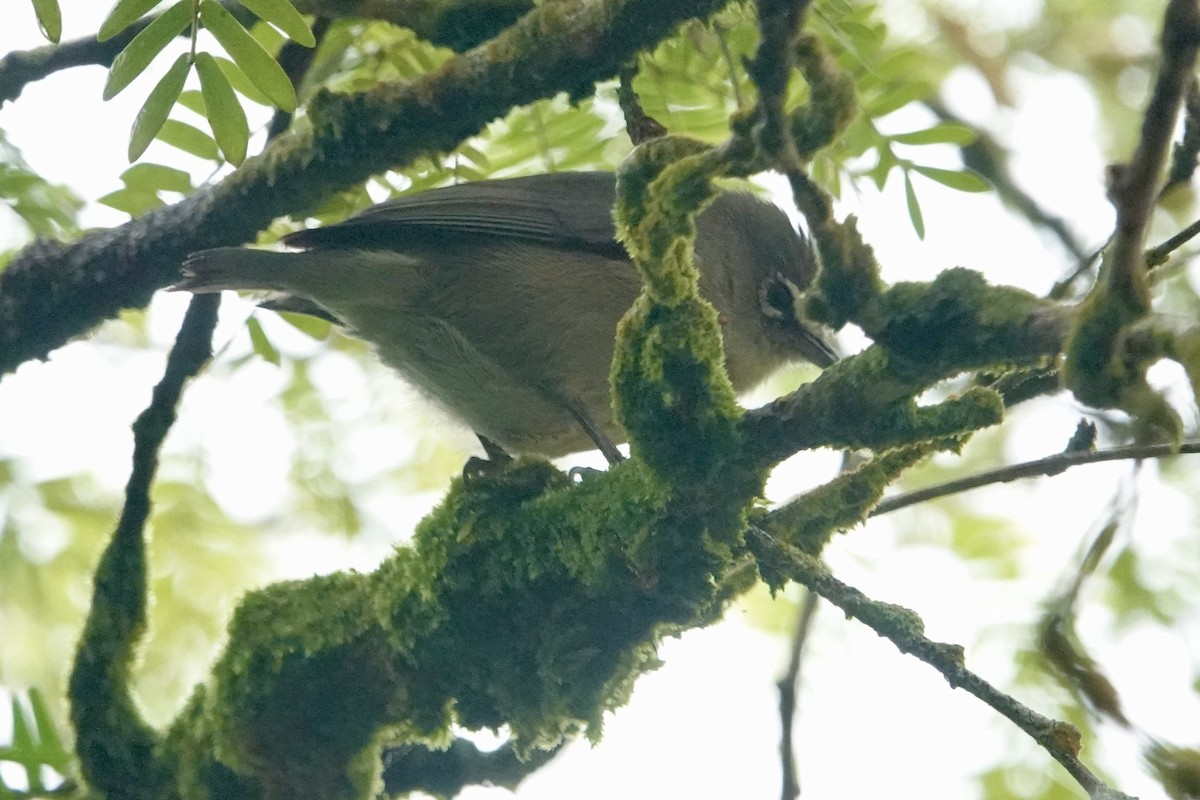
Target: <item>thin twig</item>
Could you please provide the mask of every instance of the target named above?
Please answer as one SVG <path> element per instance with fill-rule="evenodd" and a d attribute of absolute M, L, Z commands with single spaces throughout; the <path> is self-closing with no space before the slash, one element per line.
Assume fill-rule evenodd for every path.
<path fill-rule="evenodd" d="M 959 646 L 936 642 L 924 636 L 923 623 L 915 613 L 899 606 L 875 601 L 834 577 L 818 559 L 785 544 L 777 544 L 777 553 L 790 569 L 794 579 L 893 643 L 901 652 L 912 655 L 936 669 L 953 688 L 961 688 L 978 698 L 1008 719 L 1040 745 L 1071 774 L 1093 800 L 1133 800 L 1128 796 L 1107 786 L 1079 760 L 1080 734 L 1073 726 L 1046 717 L 1027 707 L 965 667 L 963 649 Z"/>
<path fill-rule="evenodd" d="M 1091 452 L 1074 452 L 1060 453 L 1040 459 L 1008 466 L 885 499 L 870 512 L 870 518 L 921 503 L 988 485 L 1032 477 L 1056 475 L 1072 467 L 1089 464 L 1123 460 L 1138 460 L 1200 453 L 1200 441 L 1188 441 L 1177 447 L 1171 444 L 1132 445 Z"/>
<path fill-rule="evenodd" d="M 795 746 L 792 734 L 798 699 L 803 652 L 811 629 L 811 624 L 818 606 L 819 596 L 811 591 L 806 591 L 802 605 L 797 616 L 796 627 L 792 637 L 791 653 L 787 669 L 777 682 L 781 728 L 780 753 L 782 773 L 781 800 L 793 800 L 800 796 L 799 773 L 796 761 Z"/>
<path fill-rule="evenodd" d="M 976 138 L 970 143 L 960 147 L 960 155 L 964 166 L 982 174 L 991 184 L 1001 199 L 1030 222 L 1051 232 L 1069 252 L 1076 262 L 1087 261 L 1088 255 L 1062 218 L 1045 209 L 1038 200 L 1023 189 L 1016 181 L 1009 167 L 1008 153 L 989 133 L 968 122 L 951 111 L 940 100 L 930 99 L 923 103 L 940 120 L 972 128 Z"/>
<path fill-rule="evenodd" d="M 810 4 L 809 0 L 760 0 L 758 7 L 759 26 L 762 38 L 753 59 L 747 63 L 747 71 L 758 92 L 756 142 L 766 156 L 773 161 L 776 167 L 786 173 L 798 168 L 799 159 L 795 144 L 789 134 L 785 106 L 788 84 L 794 61 L 794 46 Z"/>
<path fill-rule="evenodd" d="M 1185 102 L 1184 127 L 1181 141 L 1175 145 L 1167 178 L 1159 198 L 1165 196 L 1176 187 L 1190 182 L 1197 166 L 1197 157 L 1200 152 L 1200 89 L 1194 79 L 1190 84 Z"/>
<path fill-rule="evenodd" d="M 311 30 L 317 43 L 312 47 L 306 47 L 290 40 L 283 45 L 278 58 L 279 63 L 299 95 L 303 79 L 314 61 L 318 50 L 331 25 L 331 20 L 324 16 L 315 20 Z M 268 139 L 273 139 L 287 131 L 295 114 L 278 107 L 272 117 L 267 133 Z"/>
<path fill-rule="evenodd" d="M 1145 264 L 1151 268 L 1165 264 L 1171 253 L 1200 233 L 1200 219 L 1185 228 L 1159 245 L 1146 251 L 1145 256 Z"/>
<path fill-rule="evenodd" d="M 632 144 L 637 145 L 649 140 L 666 135 L 668 131 L 658 120 L 646 114 L 632 84 L 637 72 L 637 62 L 635 58 L 620 69 L 617 93 L 618 102 L 626 121 L 626 129 Z"/>

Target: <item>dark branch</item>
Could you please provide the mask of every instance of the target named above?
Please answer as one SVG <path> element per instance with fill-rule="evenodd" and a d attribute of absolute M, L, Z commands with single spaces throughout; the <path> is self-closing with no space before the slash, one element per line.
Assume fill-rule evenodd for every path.
<path fill-rule="evenodd" d="M 317 19 L 311 28 L 317 45 L 310 48 L 289 40 L 282 47 L 278 59 L 280 65 L 299 94 L 303 77 L 307 73 L 315 58 L 318 50 L 332 23 L 329 18 L 322 17 Z M 268 126 L 268 139 L 272 140 L 286 132 L 293 118 L 294 114 L 277 107 Z"/>
<path fill-rule="evenodd" d="M 1186 442 L 1177 447 L 1171 444 L 1134 445 L 1093 452 L 1066 452 L 1036 460 L 1008 466 L 885 499 L 871 511 L 870 516 L 878 516 L 910 506 L 989 485 L 1033 477 L 1058 475 L 1068 469 L 1081 465 L 1123 460 L 1138 460 L 1200 453 L 1200 442 Z"/>
<path fill-rule="evenodd" d="M 389 22 L 412 30 L 417 36 L 433 43 L 461 52 L 492 38 L 535 7 L 532 0 L 400 0 L 295 0 L 296 8 L 304 13 L 331 19 L 371 19 Z"/>
<path fill-rule="evenodd" d="M 992 685 L 966 667 L 962 647 L 936 642 L 925 636 L 922 621 L 914 612 L 901 607 L 872 600 L 856 589 L 838 580 L 814 557 L 788 545 L 780 545 L 777 552 L 781 560 L 785 560 L 795 580 L 890 641 L 902 652 L 913 656 L 935 668 L 953 688 L 961 688 L 978 698 L 1008 719 L 1040 745 L 1071 774 L 1093 800 L 1133 800 L 1126 795 L 1108 787 L 1079 760 L 1080 734 L 1073 726 L 1043 716 Z"/>
<path fill-rule="evenodd" d="M 1146 266 L 1152 268 L 1165 264 L 1171 253 L 1200 233 L 1200 221 L 1196 221 L 1162 243 L 1146 251 L 1145 260 Z"/>
<path fill-rule="evenodd" d="M 1178 186 L 1190 183 L 1197 165 L 1197 159 L 1200 154 L 1200 89 L 1194 79 L 1190 86 L 1185 100 L 1184 129 L 1181 141 L 1174 147 L 1167 179 L 1161 194 L 1165 195 Z"/>
<path fill-rule="evenodd" d="M 635 62 L 631 62 L 622 68 L 619 74 L 619 84 L 617 92 L 618 102 L 626 122 L 626 129 L 631 141 L 635 145 L 667 134 L 667 129 L 656 119 L 646 114 L 634 89 L 632 83 L 637 71 Z"/>
<path fill-rule="evenodd" d="M 992 185 L 999 197 L 1028 221 L 1047 230 L 1056 237 L 1076 261 L 1085 261 L 1089 256 L 1062 218 L 1048 211 L 1036 199 L 1017 184 L 1008 165 L 1008 155 L 1005 150 L 990 134 L 971 125 L 951 111 L 939 101 L 929 100 L 924 104 L 941 120 L 971 127 L 977 133 L 974 141 L 959 148 L 963 165 L 983 175 Z"/>
<path fill-rule="evenodd" d="M 410 745 L 385 751 L 383 761 L 383 777 L 385 789 L 388 795 L 399 797 L 417 791 L 439 797 L 454 797 L 466 787 L 483 785 L 504 787 L 513 792 L 525 777 L 544 766 L 562 750 L 561 746 L 548 750 L 535 750 L 525 759 L 520 759 L 510 746 L 490 752 L 483 752 L 467 740 L 457 738 L 448 749 L 433 750 L 417 745 Z"/>
<path fill-rule="evenodd" d="M 1184 96 L 1190 85 L 1200 43 L 1200 8 L 1195 0 L 1171 0 L 1166 11 L 1162 35 L 1162 62 L 1154 90 L 1144 116 L 1139 143 L 1129 164 L 1111 167 L 1109 192 L 1116 211 L 1116 226 L 1112 242 L 1109 281 L 1114 290 L 1128 301 L 1141 303 L 1145 309 L 1149 306 L 1143 249 L 1149 219 L 1155 204 L 1174 128 Z"/>
<path fill-rule="evenodd" d="M 794 725 L 800 687 L 800 678 L 804 650 L 819 601 L 818 595 L 807 590 L 797 618 L 796 627 L 792 637 L 791 653 L 787 670 L 777 682 L 781 729 L 780 754 L 782 773 L 781 800 L 794 800 L 800 796 L 800 785 L 792 732 Z"/>
<path fill-rule="evenodd" d="M 185 383 L 211 358 L 211 335 L 215 326 L 219 299 L 215 294 L 193 297 L 168 360 L 164 376 L 154 389 L 150 403 L 133 424 L 134 440 L 133 464 L 118 525 L 96 571 L 91 609 L 70 676 L 71 719 L 77 736 L 76 749 L 82 772 L 92 786 L 109 796 L 125 795 L 132 786 L 147 787 L 148 797 L 167 784 L 156 751 L 158 738 L 141 716 L 130 693 L 132 668 L 137 645 L 145 626 L 148 594 L 144 530 L 151 511 L 150 491 L 158 465 L 159 450 L 176 417 L 176 408 Z"/>

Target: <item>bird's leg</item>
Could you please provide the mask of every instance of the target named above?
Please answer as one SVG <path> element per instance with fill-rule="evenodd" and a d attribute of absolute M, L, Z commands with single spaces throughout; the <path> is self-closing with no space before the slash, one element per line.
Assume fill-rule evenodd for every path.
<path fill-rule="evenodd" d="M 513 461 L 512 456 L 499 445 L 481 434 L 476 434 L 484 450 L 487 458 L 481 458 L 474 456 L 468 459 L 463 468 L 463 476 L 464 482 L 469 482 L 473 479 L 479 478 L 489 471 L 508 465 Z"/>
<path fill-rule="evenodd" d="M 611 466 L 621 462 L 626 459 L 617 447 L 591 417 L 581 403 L 573 399 L 568 399 L 566 406 L 568 410 L 596 445 Z"/>

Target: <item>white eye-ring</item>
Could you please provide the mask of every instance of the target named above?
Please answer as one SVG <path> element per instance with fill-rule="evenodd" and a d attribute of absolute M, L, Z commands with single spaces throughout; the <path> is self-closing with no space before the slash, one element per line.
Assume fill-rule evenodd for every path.
<path fill-rule="evenodd" d="M 795 319 L 801 296 L 801 292 L 797 286 L 781 273 L 777 272 L 772 278 L 764 282 L 760 289 L 760 305 L 763 315 L 769 318 L 778 320 L 789 319 Z"/>

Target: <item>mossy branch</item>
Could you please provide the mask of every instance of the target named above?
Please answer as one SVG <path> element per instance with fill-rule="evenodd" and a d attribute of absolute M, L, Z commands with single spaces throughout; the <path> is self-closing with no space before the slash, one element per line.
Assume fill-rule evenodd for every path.
<path fill-rule="evenodd" d="M 1166 10 L 1161 40 L 1162 64 L 1145 113 L 1138 146 L 1130 162 L 1110 169 L 1109 193 L 1116 211 L 1116 229 L 1102 262 L 1098 281 L 1082 305 L 1068 340 L 1063 374 L 1064 382 L 1079 400 L 1095 407 L 1121 409 L 1162 429 L 1173 443 L 1181 440 L 1182 423 L 1177 413 L 1145 379 L 1146 369 L 1155 361 L 1174 352 L 1195 349 L 1191 341 L 1174 344 L 1159 325 L 1148 323 L 1161 335 L 1129 337 L 1132 326 L 1143 326 L 1152 318 L 1145 252 L 1146 234 L 1163 177 L 1171 136 L 1185 95 L 1193 81 L 1197 54 L 1200 50 L 1200 7 L 1195 0 L 1171 0 Z M 1195 375 L 1195 364 L 1184 364 Z"/>
<path fill-rule="evenodd" d="M 873 600 L 852 587 L 839 581 L 813 556 L 789 545 L 779 544 L 775 546 L 775 562 L 788 578 L 795 580 L 890 641 L 902 652 L 913 655 L 938 670 L 953 688 L 961 688 L 983 701 L 1012 722 L 1046 750 L 1096 800 L 1134 800 L 1128 796 L 1109 787 L 1089 770 L 1078 758 L 1081 742 L 1080 732 L 1069 724 L 1044 717 L 995 687 L 966 667 L 964 653 L 960 646 L 932 641 L 925 635 L 923 622 L 915 612 L 896 605 Z"/>
<path fill-rule="evenodd" d="M 145 531 L 150 512 L 150 490 L 157 469 L 159 449 L 175 418 L 176 406 L 186 381 L 197 373 L 211 356 L 211 337 L 219 304 L 218 296 L 198 296 L 192 300 L 168 360 L 165 374 L 153 392 L 151 402 L 134 423 L 133 469 L 126 488 L 126 500 L 115 531 L 96 568 L 91 609 L 76 654 L 69 681 L 68 697 L 81 770 L 88 783 L 108 796 L 158 800 L 169 795 L 170 777 L 158 755 L 159 736 L 142 718 L 133 696 L 131 674 L 138 644 L 145 629 L 148 594 Z"/>

